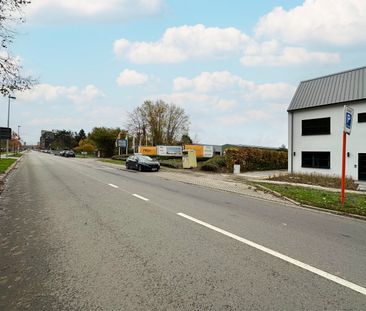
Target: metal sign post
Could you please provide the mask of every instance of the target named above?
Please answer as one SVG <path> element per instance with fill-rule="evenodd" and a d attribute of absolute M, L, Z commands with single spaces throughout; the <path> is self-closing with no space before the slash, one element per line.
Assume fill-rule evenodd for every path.
<path fill-rule="evenodd" d="M 344 204 L 345 200 L 345 187 L 346 167 L 346 146 L 347 134 L 350 135 L 351 133 L 353 118 L 354 110 L 348 106 L 344 106 L 344 115 L 342 145 L 342 168 L 341 189 L 341 203 Z"/>

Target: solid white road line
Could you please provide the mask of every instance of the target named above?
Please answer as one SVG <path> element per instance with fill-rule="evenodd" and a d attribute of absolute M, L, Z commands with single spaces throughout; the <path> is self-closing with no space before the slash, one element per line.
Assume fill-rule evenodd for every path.
<path fill-rule="evenodd" d="M 119 187 L 113 184 L 107 184 L 110 186 L 114 188 L 119 188 Z"/>
<path fill-rule="evenodd" d="M 241 237 L 224 230 L 192 217 L 183 213 L 176 213 L 178 215 L 210 229 L 220 233 L 254 248 L 276 257 L 303 269 L 311 272 L 329 280 L 348 288 L 360 293 L 366 296 L 366 288 L 362 287 L 358 285 L 336 276 L 326 272 L 302 262 L 280 253 Z"/>
<path fill-rule="evenodd" d="M 143 197 L 137 194 L 134 194 L 132 195 L 140 199 L 145 201 L 149 201 L 149 199 Z"/>

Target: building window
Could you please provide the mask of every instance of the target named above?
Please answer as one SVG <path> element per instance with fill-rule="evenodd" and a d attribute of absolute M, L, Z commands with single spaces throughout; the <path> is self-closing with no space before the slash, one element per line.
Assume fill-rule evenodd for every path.
<path fill-rule="evenodd" d="M 330 152 L 302 152 L 302 167 L 307 168 L 309 168 L 330 169 Z"/>
<path fill-rule="evenodd" d="M 358 122 L 361 123 L 366 123 L 366 113 L 359 113 L 358 116 Z"/>
<path fill-rule="evenodd" d="M 311 119 L 306 120 L 302 120 L 302 134 L 303 136 L 310 135 L 325 135 L 330 134 L 330 117 L 325 118 Z"/>

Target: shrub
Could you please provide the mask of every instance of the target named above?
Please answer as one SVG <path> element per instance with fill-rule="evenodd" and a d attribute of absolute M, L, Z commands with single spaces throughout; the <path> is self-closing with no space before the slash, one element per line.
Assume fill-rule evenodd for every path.
<path fill-rule="evenodd" d="M 204 162 L 201 167 L 201 170 L 207 171 L 211 171 L 216 172 L 226 170 L 226 164 L 225 157 L 223 156 L 216 156 Z"/>
<path fill-rule="evenodd" d="M 268 150 L 256 148 L 242 148 L 238 149 L 230 149 L 226 150 L 225 157 L 227 168 L 232 171 L 234 164 L 239 164 L 241 167 L 241 171 L 271 170 L 274 169 L 286 169 L 288 166 L 288 155 L 286 151 Z"/>

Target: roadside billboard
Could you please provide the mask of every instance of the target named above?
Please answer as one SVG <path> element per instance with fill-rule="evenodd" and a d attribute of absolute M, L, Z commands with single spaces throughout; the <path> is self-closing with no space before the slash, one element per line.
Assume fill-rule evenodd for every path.
<path fill-rule="evenodd" d="M 117 139 L 116 142 L 116 146 L 122 148 L 126 148 L 127 146 L 127 140 L 125 139 Z"/>
<path fill-rule="evenodd" d="M 161 145 L 157 146 L 157 154 L 160 156 L 174 156 L 178 157 L 182 156 L 182 147 L 180 146 L 164 146 Z"/>
<path fill-rule="evenodd" d="M 209 158 L 213 157 L 213 146 L 205 145 L 185 145 L 184 148 L 186 150 L 195 150 L 196 152 L 196 157 L 205 157 Z"/>
<path fill-rule="evenodd" d="M 11 139 L 11 128 L 4 127 L 0 127 L 0 139 L 9 140 Z"/>
<path fill-rule="evenodd" d="M 156 156 L 157 154 L 157 147 L 153 146 L 139 146 L 138 149 L 138 153 L 143 154 L 141 155 Z"/>
<path fill-rule="evenodd" d="M 203 157 L 209 157 L 209 158 L 213 157 L 214 153 L 213 148 L 213 146 L 209 146 L 205 145 L 204 147 L 203 145 Z"/>

